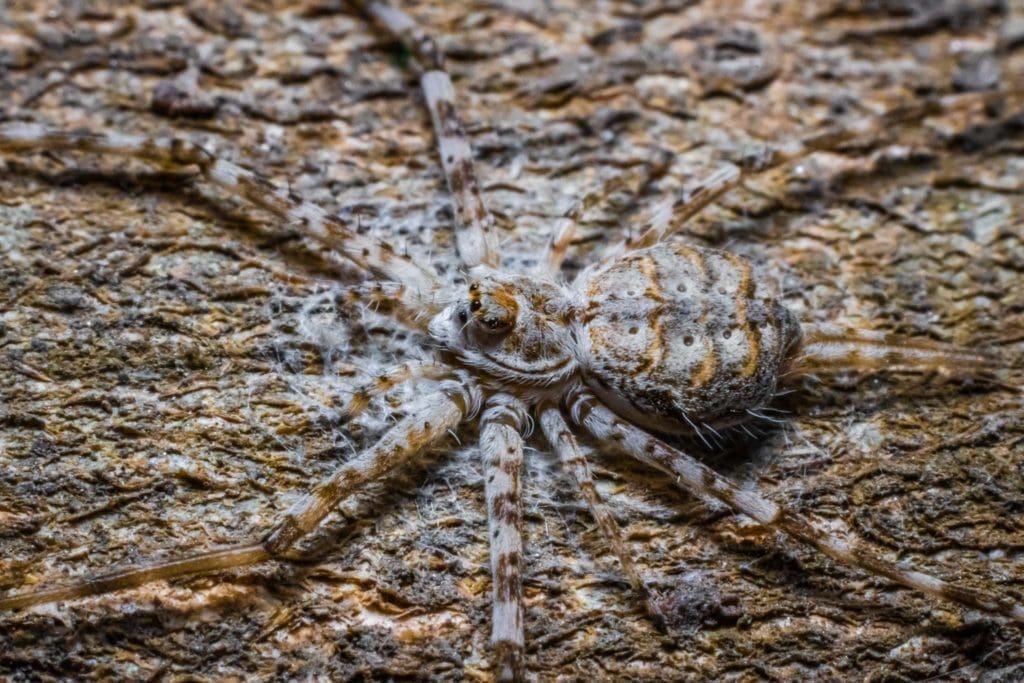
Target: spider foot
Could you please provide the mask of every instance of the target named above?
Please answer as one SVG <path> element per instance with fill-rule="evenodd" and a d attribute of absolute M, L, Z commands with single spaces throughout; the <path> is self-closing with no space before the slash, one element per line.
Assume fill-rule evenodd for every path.
<path fill-rule="evenodd" d="M 523 649 L 520 644 L 505 641 L 496 643 L 494 647 L 496 665 L 495 680 L 501 683 L 522 683 L 526 680 L 525 673 L 525 665 Z"/>

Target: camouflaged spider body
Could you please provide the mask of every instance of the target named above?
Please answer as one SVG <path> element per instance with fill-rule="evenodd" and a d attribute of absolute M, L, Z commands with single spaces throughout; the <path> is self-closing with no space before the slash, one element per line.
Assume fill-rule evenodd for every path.
<path fill-rule="evenodd" d="M 727 252 L 675 244 L 655 246 L 621 257 L 586 274 L 580 288 L 586 299 L 579 340 L 588 385 L 604 403 L 637 424 L 662 432 L 695 435 L 705 424 L 713 429 L 745 421 L 774 397 L 778 380 L 790 354 L 799 344 L 802 335 L 794 314 L 777 302 L 763 279 L 755 279 L 750 263 Z"/>
<path fill-rule="evenodd" d="M 486 266 L 475 269 L 467 298 L 449 307 L 430 324 L 430 333 L 469 366 L 513 388 L 518 384 L 553 387 L 557 398 L 577 376 L 607 405 L 636 423 L 665 433 L 697 435 L 704 426 L 714 429 L 748 420 L 774 397 L 780 373 L 802 337 L 796 318 L 753 273 L 750 263 L 728 252 L 680 245 L 660 245 L 609 258 L 581 274 L 571 286 L 560 285 L 556 280 L 524 276 L 503 276 Z"/>

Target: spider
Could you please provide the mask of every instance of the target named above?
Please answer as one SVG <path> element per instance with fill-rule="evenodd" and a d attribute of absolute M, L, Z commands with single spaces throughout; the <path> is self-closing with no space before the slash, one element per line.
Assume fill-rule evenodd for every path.
<path fill-rule="evenodd" d="M 695 214 L 741 182 L 743 174 L 731 169 L 712 176 L 669 208 L 670 214 L 611 247 L 570 281 L 562 275 L 563 262 L 576 235 L 578 209 L 556 228 L 534 272 L 513 272 L 502 266 L 494 219 L 483 203 L 470 149 L 456 109 L 454 89 L 435 42 L 401 11 L 374 1 L 355 5 L 411 53 L 436 134 L 439 157 L 455 204 L 456 247 L 464 281 L 450 282 L 435 270 L 263 178 L 182 139 L 155 139 L 127 134 L 72 132 L 24 122 L 0 127 L 0 148 L 8 154 L 77 151 L 135 158 L 169 172 L 194 169 L 201 180 L 273 214 L 305 236 L 335 250 L 377 281 L 351 291 L 352 302 L 381 309 L 430 340 L 437 350 L 433 361 L 397 365 L 359 390 L 344 412 L 352 416 L 396 383 L 415 378 L 433 382 L 435 389 L 370 447 L 345 463 L 289 509 L 264 537 L 252 543 L 133 566 L 59 587 L 17 592 L 0 599 L 0 611 L 112 592 L 178 576 L 228 569 L 284 557 L 346 498 L 401 466 L 469 421 L 477 421 L 484 474 L 492 580 L 491 638 L 497 679 L 520 680 L 526 676 L 522 573 L 521 473 L 526 434 L 532 422 L 573 480 L 627 580 L 659 627 L 665 628 L 663 609 L 636 567 L 614 515 L 596 487 L 580 434 L 667 474 L 678 487 L 700 499 L 715 500 L 834 559 L 929 595 L 1023 622 L 1024 609 L 1011 598 L 950 582 L 889 560 L 841 531 L 828 529 L 753 490 L 737 486 L 690 455 L 691 446 L 760 419 L 783 387 L 808 374 L 890 369 L 939 373 L 959 377 L 985 377 L 997 367 L 987 355 L 934 342 L 901 339 L 839 326 L 801 324 L 748 262 L 730 252 L 691 246 L 673 239 Z M 597 200 L 586 196 L 580 208 Z"/>

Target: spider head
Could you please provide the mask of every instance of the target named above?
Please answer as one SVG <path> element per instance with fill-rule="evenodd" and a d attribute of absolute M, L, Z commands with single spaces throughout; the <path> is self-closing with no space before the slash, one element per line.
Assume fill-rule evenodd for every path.
<path fill-rule="evenodd" d="M 469 334 L 483 338 L 494 339 L 502 337 L 511 332 L 515 326 L 520 307 L 515 286 L 510 283 L 497 282 L 492 279 L 485 279 L 482 284 L 480 280 L 473 280 L 468 287 L 468 306 L 460 307 L 456 314 L 459 323 L 463 325 Z"/>
<path fill-rule="evenodd" d="M 575 373 L 574 343 L 569 324 L 572 308 L 569 297 L 561 287 L 552 281 L 518 275 L 504 275 L 482 266 L 473 269 L 468 285 L 458 293 L 457 299 L 434 317 L 429 326 L 430 335 L 468 365 L 483 371 L 491 377 L 515 385 L 551 385 Z"/>

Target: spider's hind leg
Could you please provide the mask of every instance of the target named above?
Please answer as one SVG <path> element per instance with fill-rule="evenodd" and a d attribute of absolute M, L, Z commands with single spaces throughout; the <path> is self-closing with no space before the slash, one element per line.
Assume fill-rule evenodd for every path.
<path fill-rule="evenodd" d="M 621 529 L 608 507 L 602 499 L 596 488 L 585 456 L 558 408 L 548 407 L 541 411 L 539 421 L 547 441 L 551 444 L 563 466 L 571 474 L 612 551 L 618 560 L 622 572 L 633 588 L 644 601 L 648 613 L 659 630 L 665 631 L 667 627 L 665 615 L 654 600 L 651 591 L 638 570 L 623 540 Z"/>
<path fill-rule="evenodd" d="M 804 326 L 802 343 L 794 355 L 784 379 L 789 382 L 808 375 L 834 375 L 840 373 L 906 372 L 933 375 L 942 379 L 995 381 L 997 371 L 1004 365 L 997 357 L 983 350 L 963 348 L 930 340 L 898 338 L 885 333 L 827 324 Z"/>
<path fill-rule="evenodd" d="M 740 488 L 694 458 L 621 419 L 590 394 L 580 391 L 571 401 L 572 418 L 597 439 L 614 445 L 638 460 L 671 476 L 678 487 L 699 498 L 720 500 L 735 511 L 749 517 L 770 529 L 776 530 L 815 548 L 832 559 L 929 595 L 1024 623 L 1024 607 L 1013 598 L 947 581 L 926 573 L 907 568 L 883 557 L 860 540 L 844 538 L 841 534 L 819 528 L 803 515 L 767 499 L 755 490 Z"/>

